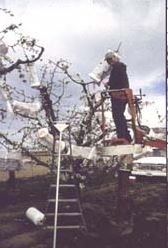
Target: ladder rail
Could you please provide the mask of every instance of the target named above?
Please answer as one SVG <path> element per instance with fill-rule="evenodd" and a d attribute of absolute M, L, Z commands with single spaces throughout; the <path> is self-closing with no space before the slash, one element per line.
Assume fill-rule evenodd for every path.
<path fill-rule="evenodd" d="M 60 174 L 60 170 L 61 154 L 61 145 L 62 135 L 62 131 L 60 131 L 59 142 L 58 157 L 57 171 L 56 184 L 56 191 L 55 200 L 56 198 L 55 205 L 55 209 L 54 224 L 54 229 L 53 244 L 53 248 L 56 248 L 57 234 L 57 229 L 58 213 L 58 204 L 59 192 L 59 188 Z"/>

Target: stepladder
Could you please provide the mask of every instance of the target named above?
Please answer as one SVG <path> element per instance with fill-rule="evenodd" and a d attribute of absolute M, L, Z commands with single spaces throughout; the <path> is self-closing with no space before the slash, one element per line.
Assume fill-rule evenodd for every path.
<path fill-rule="evenodd" d="M 49 187 L 48 197 L 47 201 L 46 214 L 45 228 L 53 232 L 56 227 L 57 234 L 57 241 L 55 245 L 57 244 L 57 248 L 59 243 L 65 241 L 63 242 L 68 242 L 68 240 L 75 238 L 78 233 L 83 232 L 87 232 L 87 228 L 81 204 L 80 194 L 80 190 L 78 184 L 76 180 L 75 173 L 73 168 L 73 164 L 61 165 L 59 173 L 60 173 L 59 182 L 59 191 L 58 200 L 57 205 L 58 203 L 58 209 L 55 213 L 56 196 L 57 185 L 53 181 Z M 57 215 L 57 221 L 56 226 L 54 222 L 56 213 Z M 65 238 L 66 236 L 66 240 L 60 240 Z"/>

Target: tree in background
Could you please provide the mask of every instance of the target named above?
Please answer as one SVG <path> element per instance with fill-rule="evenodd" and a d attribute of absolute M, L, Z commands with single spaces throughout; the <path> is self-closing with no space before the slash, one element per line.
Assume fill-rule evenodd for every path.
<path fill-rule="evenodd" d="M 23 35 L 20 30 L 22 25 L 20 22 L 19 24 L 11 24 L 3 29 L 0 33 L 0 92 L 1 96 L 0 111 L 2 128 L 0 134 L 0 144 L 9 151 L 14 149 L 22 152 L 39 162 L 37 157 L 33 155 L 31 151 L 36 148 L 39 149 L 48 149 L 48 144 L 41 144 L 38 138 L 40 133 L 46 133 L 52 142 L 51 134 L 52 136 L 54 131 L 54 135 L 58 136 L 58 132 L 55 131 L 54 125 L 55 121 L 65 120 L 71 123 L 71 133 L 73 137 L 73 142 L 80 146 L 93 146 L 103 138 L 103 134 L 100 121 L 95 115 L 96 110 L 100 107 L 102 101 L 95 101 L 95 95 L 90 93 L 89 86 L 92 82 L 84 82 L 80 75 L 71 72 L 70 63 L 62 59 L 55 61 L 41 59 L 44 51 L 43 47 L 38 45 L 36 39 Z M 3 14 L 9 15 L 11 19 L 15 16 L 11 12 L 5 9 L 0 9 Z M 78 99 L 73 99 L 71 92 L 75 84 L 75 90 L 79 95 Z M 48 166 L 42 160 L 41 165 Z M 12 33 L 12 44 L 9 38 Z M 9 123 L 11 123 L 12 128 L 8 129 Z M 54 150 L 50 143 L 51 152 Z M 84 106 L 85 101 L 85 108 L 80 106 Z"/>
<path fill-rule="evenodd" d="M 21 31 L 22 24 L 11 24 L 4 28 L 0 33 L 0 96 L 3 101 L 0 102 L 0 115 L 1 121 L 0 142 L 1 146 L 6 148 L 8 151 L 17 150 L 29 156 L 42 165 L 49 167 L 44 161 L 39 161 L 39 159 L 32 151 L 36 149 L 41 150 L 48 150 L 51 157 L 55 151 L 55 146 L 59 146 L 53 140 L 58 140 L 59 133 L 55 128 L 55 122 L 63 120 L 70 123 L 71 129 L 72 142 L 78 146 L 83 146 L 91 147 L 103 144 L 103 139 L 105 135 L 114 135 L 115 133 L 113 122 L 106 130 L 102 126 L 101 105 L 103 101 L 99 94 L 91 92 L 90 87 L 94 82 L 85 82 L 82 78 L 79 73 L 73 73 L 71 64 L 65 59 L 54 60 L 46 59 L 42 57 L 44 50 L 42 46 L 38 45 L 36 39 L 23 35 Z M 0 9 L 4 15 L 8 15 L 13 19 L 13 14 L 9 11 L 5 9 Z M 65 131 L 64 140 L 68 140 L 69 133 Z M 107 102 L 106 106 L 106 110 L 110 109 L 111 104 Z M 12 33 L 12 42 L 9 38 Z"/>

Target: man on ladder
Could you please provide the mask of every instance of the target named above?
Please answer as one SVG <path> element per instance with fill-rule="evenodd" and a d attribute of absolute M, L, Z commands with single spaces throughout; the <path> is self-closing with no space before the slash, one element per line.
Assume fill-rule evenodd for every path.
<path fill-rule="evenodd" d="M 126 70 L 126 66 L 124 63 L 120 62 L 120 59 L 118 53 L 110 51 L 106 53 L 105 58 L 108 64 L 112 67 L 109 80 L 108 85 L 110 89 L 111 90 L 110 95 L 112 106 L 112 114 L 114 121 L 116 127 L 117 137 L 125 139 L 127 143 L 131 143 L 131 137 L 128 130 L 126 120 L 124 114 L 125 108 L 127 103 L 127 99 L 121 96 L 121 94 L 117 94 L 118 90 L 123 89 L 128 89 L 129 87 L 129 83 L 127 74 Z M 111 91 L 115 91 L 116 89 L 116 93 Z"/>

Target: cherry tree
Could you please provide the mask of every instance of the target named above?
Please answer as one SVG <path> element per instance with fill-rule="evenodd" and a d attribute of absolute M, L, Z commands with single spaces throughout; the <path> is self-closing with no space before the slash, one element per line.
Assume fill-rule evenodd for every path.
<path fill-rule="evenodd" d="M 61 59 L 57 61 L 48 60 L 45 64 L 41 57 L 45 49 L 37 43 L 36 39 L 24 35 L 20 30 L 22 23 L 14 24 L 12 23 L 0 32 L 0 76 L 1 102 L 0 107 L 1 123 L 5 125 L 9 117 L 18 120 L 19 124 L 16 131 L 17 135 L 6 130 L 0 132 L 0 144 L 8 149 L 19 149 L 37 160 L 29 151 L 29 142 L 31 139 L 31 147 L 36 146 L 40 146 L 36 138 L 37 130 L 46 131 L 45 127 L 47 127 L 52 136 L 54 131 L 53 124 L 60 119 L 63 114 L 65 119 L 73 123 L 74 130 L 72 130 L 73 138 L 77 145 L 90 145 L 94 141 L 88 139 L 89 135 L 92 131 L 92 124 L 95 111 L 100 104 L 94 104 L 94 97 L 90 94 L 87 86 L 93 82 L 86 83 L 81 79 L 79 74 L 72 75 L 69 71 L 70 64 L 66 61 Z M 66 111 L 62 106 L 64 101 L 68 101 L 71 97 L 66 91 L 66 89 L 71 87 L 72 83 L 81 86 L 82 91 L 80 95 L 84 95 L 80 98 L 85 98 L 90 110 L 84 113 L 83 110 L 78 110 L 74 103 L 71 108 Z M 3 14 L 9 15 L 12 19 L 14 15 L 9 11 L 5 9 L 0 9 Z M 81 123 L 76 131 L 75 124 L 80 121 Z M 38 69 L 36 73 L 35 62 L 38 62 Z M 12 41 L 9 42 L 9 38 L 12 33 Z M 62 110 L 64 114 L 60 113 Z"/>
<path fill-rule="evenodd" d="M 0 92 L 2 100 L 0 104 L 1 131 L 0 132 L 0 145 L 8 150 L 16 150 L 20 151 L 42 165 L 49 167 L 49 165 L 43 161 L 39 161 L 39 159 L 32 151 L 36 149 L 41 150 L 46 149 L 52 158 L 51 164 L 51 168 L 54 163 L 54 156 L 55 152 L 58 148 L 58 139 L 59 133 L 55 127 L 55 123 L 59 121 L 66 121 L 70 123 L 71 131 L 71 142 L 78 147 L 94 147 L 97 145 L 103 145 L 103 140 L 105 136 L 116 134 L 113 123 L 109 125 L 105 128 L 102 115 L 102 105 L 106 97 L 103 98 L 101 93 L 93 93 L 91 88 L 94 83 L 93 81 L 86 82 L 79 73 L 74 73 L 71 63 L 64 59 L 51 60 L 42 58 L 44 47 L 38 44 L 36 39 L 25 35 L 20 31 L 22 24 L 14 24 L 12 23 L 0 32 Z M 62 144 L 62 150 L 68 150 L 69 131 L 65 131 L 64 140 Z M 0 9 L 5 14 L 13 18 L 13 14 L 9 11 L 5 9 Z M 110 110 L 111 104 L 106 100 L 105 110 Z M 12 123 L 12 130 L 6 128 L 8 123 Z M 8 36 L 12 33 L 13 38 L 11 43 Z M 77 95 L 78 93 L 78 97 L 73 97 Z"/>

